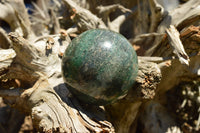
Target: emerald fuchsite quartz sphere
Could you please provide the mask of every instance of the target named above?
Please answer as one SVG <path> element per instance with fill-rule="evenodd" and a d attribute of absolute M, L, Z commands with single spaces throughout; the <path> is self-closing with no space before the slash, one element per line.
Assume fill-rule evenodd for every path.
<path fill-rule="evenodd" d="M 72 94 L 81 101 L 87 103 L 87 104 L 104 105 L 111 103 L 121 98 L 126 95 L 127 91 L 131 88 L 134 82 L 137 75 L 138 67 L 137 56 L 133 48 L 126 38 L 119 34 L 115 32 L 107 30 L 99 29 L 92 29 L 94 30 L 89 30 L 83 33 L 74 39 L 70 43 L 63 56 L 62 63 L 62 72 L 66 85 Z"/>

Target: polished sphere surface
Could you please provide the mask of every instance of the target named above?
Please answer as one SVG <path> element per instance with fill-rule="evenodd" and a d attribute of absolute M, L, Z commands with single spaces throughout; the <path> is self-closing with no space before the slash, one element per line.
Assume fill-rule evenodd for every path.
<path fill-rule="evenodd" d="M 134 82 L 137 75 L 138 69 L 137 55 L 133 48 L 126 38 L 119 34 L 115 32 L 107 30 L 99 29 L 92 29 L 94 30 L 89 30 L 83 33 L 74 39 L 70 43 L 63 56 L 62 63 L 62 72 L 64 80 L 67 86 L 71 93 L 81 101 L 85 103 L 99 105 L 105 105 L 113 102 L 125 96 L 127 92 L 132 86 Z"/>

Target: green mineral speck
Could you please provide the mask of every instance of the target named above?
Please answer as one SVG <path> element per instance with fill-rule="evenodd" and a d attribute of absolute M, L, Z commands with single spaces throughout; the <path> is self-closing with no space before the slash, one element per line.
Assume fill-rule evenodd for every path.
<path fill-rule="evenodd" d="M 115 101 L 126 94 L 128 90 L 132 87 L 138 72 L 138 67 L 137 56 L 133 48 L 126 38 L 119 34 L 112 31 L 100 29 L 96 29 L 92 30 L 89 30 L 83 33 L 76 38 L 72 40 L 65 52 L 62 61 L 62 71 L 64 80 L 67 86 L 71 93 L 75 96 L 81 101 L 90 104 L 100 105 L 104 105 Z"/>

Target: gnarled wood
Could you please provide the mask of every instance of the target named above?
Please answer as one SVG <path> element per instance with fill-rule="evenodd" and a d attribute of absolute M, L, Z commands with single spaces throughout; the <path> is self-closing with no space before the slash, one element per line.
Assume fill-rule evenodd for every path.
<path fill-rule="evenodd" d="M 165 110 L 171 107 L 164 107 L 168 102 L 167 92 L 174 89 L 179 84 L 192 81 L 199 82 L 200 68 L 200 45 L 200 30 L 199 26 L 189 26 L 192 24 L 199 25 L 199 0 L 190 0 L 180 5 L 173 10 L 166 9 L 167 5 L 162 5 L 162 0 L 122 1 L 118 0 L 110 1 L 100 1 L 86 0 L 82 1 L 62 0 L 61 2 L 57 0 L 52 0 L 38 1 L 34 4 L 30 14 L 31 22 L 22 0 L 14 1 L 9 0 L 0 2 L 1 11 L 0 15 L 0 19 L 7 22 L 13 32 L 7 35 L 8 29 L 3 27 L 0 30 L 0 50 L 0 95 L 6 103 L 26 114 L 31 115 L 35 129 L 42 132 L 144 132 L 171 132 L 183 130 L 172 117 L 173 113 Z M 101 28 L 113 30 L 119 32 L 123 30 L 123 34 L 127 35 L 135 48 L 137 48 L 138 55 L 146 55 L 146 57 L 138 57 L 139 65 L 139 69 L 138 76 L 135 83 L 128 93 L 127 96 L 113 104 L 102 107 L 87 105 L 76 99 L 68 90 L 63 81 L 61 70 L 61 59 L 64 51 L 67 47 L 71 40 L 83 31 L 96 28 Z M 199 126 L 200 118 L 195 125 Z M 181 64 L 179 60 L 183 61 L 186 65 Z M 0 130 L 5 131 L 1 126 Z M 198 127 L 194 128 L 198 131 Z M 32 30 L 32 24 L 34 25 Z"/>
<path fill-rule="evenodd" d="M 11 94 L 15 94 L 14 92 L 19 91 L 19 95 L 16 101 L 16 107 L 22 109 L 26 112 L 32 115 L 33 122 L 36 126 L 36 127 L 42 131 L 56 131 L 56 130 L 69 132 L 70 131 L 78 132 L 82 131 L 87 132 L 92 131 L 99 132 L 103 131 L 114 132 L 112 125 L 106 120 L 104 111 L 98 107 L 94 107 L 96 111 L 92 112 L 88 111 L 87 106 L 83 104 L 79 105 L 75 98 L 71 97 L 69 92 L 63 82 L 61 74 L 60 67 L 55 68 L 55 64 L 60 65 L 60 59 L 56 52 L 48 56 L 44 54 L 45 53 L 38 50 L 34 45 L 30 44 L 26 40 L 15 33 L 10 33 L 9 35 L 12 42 L 17 55 L 14 59 L 15 64 L 20 64 L 25 66 L 30 71 L 32 71 L 32 75 L 29 72 L 29 78 L 22 76 L 24 77 L 16 76 L 20 74 L 18 74 L 9 78 L 17 78 L 20 80 L 25 80 L 34 86 L 25 90 L 15 89 L 9 91 L 13 91 L 13 93 L 7 92 Z M 141 100 L 154 98 L 156 86 L 160 79 L 160 73 L 159 69 L 156 64 L 148 63 L 145 66 L 145 62 L 139 61 L 140 66 L 139 71 L 140 78 L 138 77 L 136 84 L 124 100 L 129 102 L 134 108 L 127 108 L 128 113 L 134 112 L 136 113 L 128 122 L 126 128 L 122 128 L 122 131 L 130 126 L 135 119 L 138 109 L 139 105 L 141 104 Z M 11 76 L 11 72 L 14 72 L 15 68 L 12 63 L 7 74 Z M 7 97 L 5 90 L 5 93 L 1 92 L 1 96 Z M 52 75 L 49 75 L 49 71 L 45 70 L 51 68 Z M 58 62 L 49 62 L 53 58 Z M 124 104 L 123 99 L 121 102 L 115 104 Z M 120 106 L 113 106 L 112 109 L 117 108 Z M 25 73 L 24 69 L 21 69 L 21 72 Z M 122 122 L 128 118 L 127 115 Z M 45 64 L 40 63 L 41 59 Z M 99 111 L 100 109 L 100 116 L 97 115 Z M 22 55 L 27 54 L 25 58 Z M 25 53 L 19 52 L 23 50 Z M 17 95 L 10 95 L 15 97 Z M 139 95 L 135 95 L 136 92 Z"/>

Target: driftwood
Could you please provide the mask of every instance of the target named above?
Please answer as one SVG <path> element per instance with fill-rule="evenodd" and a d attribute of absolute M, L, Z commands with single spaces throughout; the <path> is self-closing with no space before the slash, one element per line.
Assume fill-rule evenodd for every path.
<path fill-rule="evenodd" d="M 105 132 L 132 133 L 136 132 L 151 133 L 161 133 L 166 132 L 171 133 L 185 131 L 191 132 L 199 130 L 200 117 L 197 121 L 196 128 L 185 129 L 181 124 L 176 121 L 173 112 L 167 113 L 171 108 L 165 105 L 170 105 L 167 94 L 181 84 L 186 83 L 200 83 L 200 45 L 199 8 L 200 4 L 199 0 L 190 0 L 176 7 L 172 10 L 166 5 L 156 0 L 143 0 L 135 2 L 129 0 L 112 2 L 105 1 L 103 0 L 101 4 L 93 0 L 89 0 L 84 2 L 79 0 L 54 0 L 53 3 L 48 0 L 32 2 L 34 8 L 32 13 L 28 14 L 23 0 L 13 1 L 14 0 L 0 1 L 0 6 L 2 10 L 0 14 L 0 19 L 8 24 L 0 26 L 0 108 L 0 132 L 7 132 L 1 121 L 6 121 L 1 112 L 6 112 L 2 107 L 12 109 L 13 117 L 9 120 L 16 119 L 16 123 L 11 126 L 9 131 L 15 130 L 19 130 L 25 115 L 28 115 L 32 122 L 33 127 L 32 131 L 47 132 L 79 132 L 83 133 L 92 132 Z M 135 83 L 124 98 L 110 105 L 104 106 L 93 106 L 82 103 L 75 98 L 68 90 L 63 81 L 61 70 L 61 59 L 64 51 L 72 39 L 84 31 L 96 28 L 102 28 L 112 30 L 121 33 L 127 36 L 138 54 L 139 71 Z M 198 101 L 195 96 L 189 99 Z M 15 110 L 20 110 L 21 114 Z"/>
<path fill-rule="evenodd" d="M 2 97 L 16 97 L 15 107 L 21 109 L 26 112 L 32 115 L 33 122 L 37 127 L 43 131 L 55 130 L 68 132 L 71 131 L 83 132 L 96 131 L 94 132 L 106 131 L 110 132 L 114 131 L 113 127 L 108 121 L 104 122 L 107 118 L 102 117 L 104 110 L 98 107 L 93 107 L 96 108 L 94 112 L 87 113 L 83 108 L 87 109 L 89 107 L 85 106 L 81 107 L 75 99 L 70 97 L 69 91 L 68 91 L 63 82 L 60 70 L 60 59 L 57 53 L 47 56 L 43 53 L 38 50 L 30 44 L 24 39 L 14 33 L 10 33 L 9 36 L 13 43 L 13 47 L 16 53 L 16 57 L 14 58 L 12 64 L 7 67 L 8 71 L 6 75 L 1 78 L 3 79 L 7 79 L 13 78 L 22 80 L 33 84 L 33 87 L 26 89 L 20 89 L 18 88 L 10 90 L 1 89 L 0 93 Z M 151 99 L 154 97 L 157 83 L 159 82 L 161 77 L 159 69 L 157 65 L 153 63 L 143 62 L 141 58 L 139 61 L 141 65 L 138 78 L 136 84 L 124 100 L 129 103 L 133 106 L 137 106 L 138 102 L 141 103 L 140 100 Z M 96 116 L 99 109 L 102 113 L 101 117 Z M 18 64 L 18 72 L 13 65 L 15 65 Z M 134 116 L 129 123 L 128 121 L 129 126 L 134 120 Z M 108 110 L 113 110 L 114 107 L 108 107 Z M 7 52 L 13 53 L 13 51 L 9 49 Z M 99 120 L 96 122 L 92 120 L 92 119 Z M 50 61 L 54 58 L 54 62 Z M 125 117 L 123 122 L 127 120 Z M 136 92 L 135 87 L 138 88 Z M 122 106 L 124 102 L 122 99 Z M 131 109 L 132 110 L 137 110 L 139 109 Z M 21 55 L 27 55 L 24 57 Z M 137 96 L 134 94 L 137 93 Z M 126 109 L 130 110 L 130 108 Z"/>

